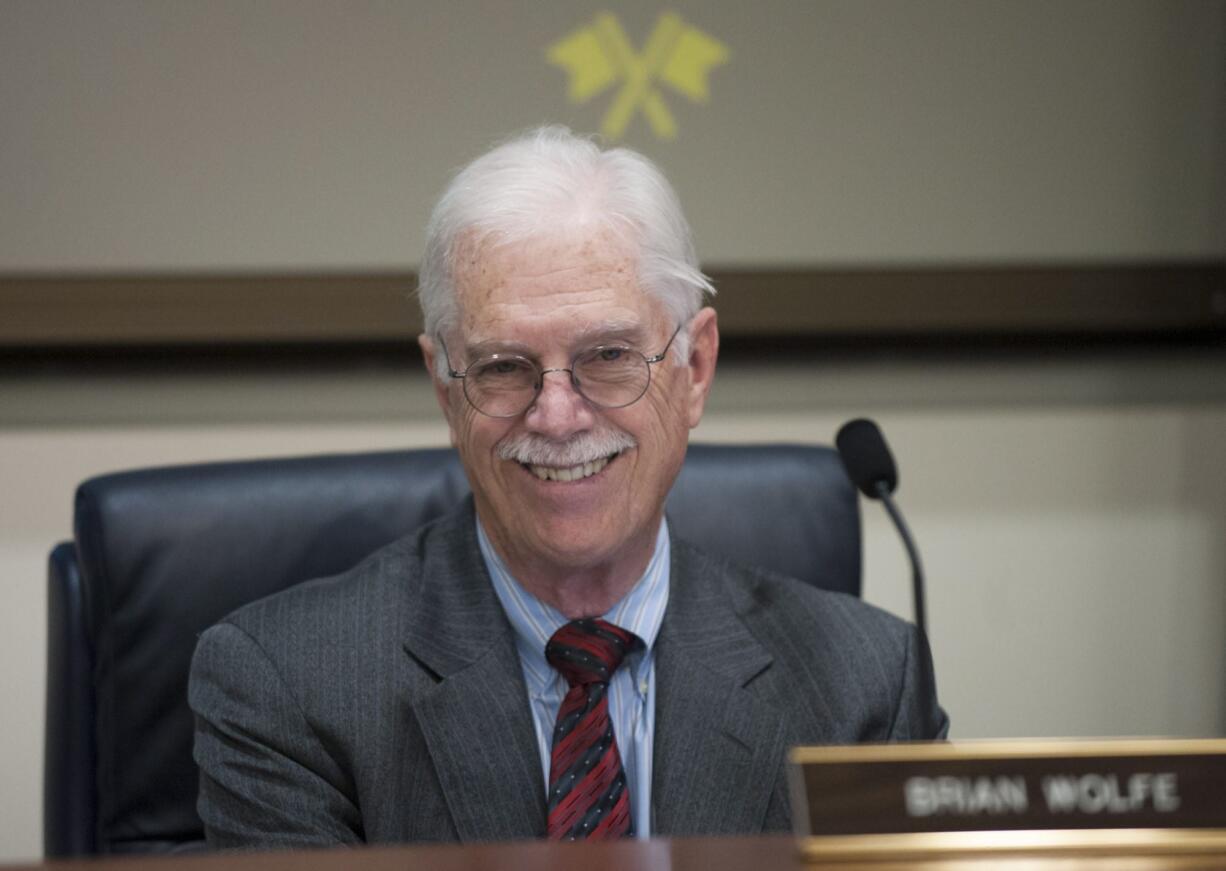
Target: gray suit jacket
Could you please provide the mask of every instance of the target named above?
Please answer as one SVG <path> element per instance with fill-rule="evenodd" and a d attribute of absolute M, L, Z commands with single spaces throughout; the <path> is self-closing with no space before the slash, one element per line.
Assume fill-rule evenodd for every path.
<path fill-rule="evenodd" d="M 202 636 L 193 663 L 189 697 L 197 722 L 195 757 L 201 769 L 200 813 L 213 846 L 291 847 L 366 842 L 513 840 L 545 835 L 545 792 L 528 701 L 511 629 L 493 590 L 476 542 L 472 502 L 466 508 L 384 548 L 344 575 L 303 584 L 239 610 Z M 669 605 L 657 640 L 653 835 L 737 834 L 787 830 L 790 823 L 784 758 L 790 745 L 921 739 L 943 736 L 948 724 L 935 699 L 927 650 L 911 626 L 850 597 L 820 591 L 794 580 L 735 565 L 673 541 Z"/>

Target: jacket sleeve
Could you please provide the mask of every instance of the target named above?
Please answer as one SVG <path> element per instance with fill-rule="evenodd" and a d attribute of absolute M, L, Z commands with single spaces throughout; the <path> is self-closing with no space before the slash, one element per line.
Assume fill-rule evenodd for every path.
<path fill-rule="evenodd" d="M 210 847 L 216 848 L 296 848 L 362 843 L 361 821 L 350 780 L 322 737 L 312 726 L 279 671 L 255 639 L 233 624 L 222 623 L 203 634 L 193 659 L 189 688 L 189 703 L 195 715 L 194 756 L 200 770 L 199 811 Z"/>
<path fill-rule="evenodd" d="M 949 729 L 949 718 L 937 701 L 933 662 L 927 640 L 915 626 L 908 626 L 907 642 L 904 656 L 901 688 L 889 734 L 889 741 L 946 740 Z"/>

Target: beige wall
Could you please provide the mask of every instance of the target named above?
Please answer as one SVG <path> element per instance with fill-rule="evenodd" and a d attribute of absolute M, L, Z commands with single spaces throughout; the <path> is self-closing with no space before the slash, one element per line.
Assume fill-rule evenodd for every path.
<path fill-rule="evenodd" d="M 680 130 L 675 142 L 661 142 L 637 116 L 625 139 L 661 162 L 686 202 L 705 262 L 716 266 L 1202 258 L 1226 253 L 1226 5 L 1218 0 L 764 0 L 681 0 L 666 6 L 728 46 L 730 61 L 711 72 L 711 100 L 704 106 L 662 89 Z M 453 167 L 511 131 L 552 120 L 595 131 L 614 98 L 611 91 L 580 107 L 566 102 L 566 74 L 545 62 L 546 47 L 612 6 L 635 48 L 642 46 L 665 3 L 550 0 L 513 4 L 492 0 L 333 3 L 328 0 L 75 2 L 71 0 L 7 0 L 0 29 L 0 270 L 409 270 L 419 260 L 422 218 Z"/>
<path fill-rule="evenodd" d="M 930 583 L 930 621 L 942 698 L 953 717 L 955 737 L 1154 734 L 1221 735 L 1226 729 L 1223 701 L 1226 630 L 1226 389 L 1222 354 L 1157 353 L 990 359 L 871 360 L 781 365 L 729 363 L 723 367 L 707 418 L 695 437 L 711 441 L 829 442 L 838 424 L 852 415 L 871 414 L 883 423 L 902 469 L 899 497 L 922 548 Z M 35 857 L 39 847 L 46 554 L 53 543 L 70 535 L 71 490 L 86 475 L 158 463 L 445 443 L 424 378 L 416 373 L 339 371 L 297 375 L 0 378 L 0 638 L 0 735 L 0 860 Z M 866 518 L 866 599 L 909 615 L 909 578 L 901 549 L 877 506 L 867 505 Z"/>

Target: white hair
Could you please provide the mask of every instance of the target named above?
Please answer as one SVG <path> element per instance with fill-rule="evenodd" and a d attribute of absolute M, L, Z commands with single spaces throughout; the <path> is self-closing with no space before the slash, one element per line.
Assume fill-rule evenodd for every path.
<path fill-rule="evenodd" d="M 456 175 L 437 202 L 429 221 L 418 291 L 427 334 L 437 338 L 457 325 L 458 309 L 452 272 L 459 244 L 503 243 L 556 236 L 579 229 L 608 231 L 633 246 L 637 254 L 638 280 L 643 290 L 659 299 L 676 324 L 686 323 L 702 306 L 703 294 L 716 292 L 707 277 L 700 271 L 689 227 L 674 191 L 657 166 L 643 155 L 625 148 L 604 149 L 560 126 L 545 126 L 513 138 L 472 161 Z M 678 360 L 688 358 L 688 336 L 684 329 L 675 342 Z M 445 373 L 445 361 L 438 360 L 440 375 Z"/>

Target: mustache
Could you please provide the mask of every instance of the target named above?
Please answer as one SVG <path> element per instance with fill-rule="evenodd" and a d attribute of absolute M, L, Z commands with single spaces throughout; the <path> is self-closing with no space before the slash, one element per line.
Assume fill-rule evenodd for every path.
<path fill-rule="evenodd" d="M 503 460 L 513 460 L 524 464 L 557 467 L 571 467 L 591 462 L 637 446 L 637 440 L 627 432 L 613 428 L 581 433 L 564 442 L 557 442 L 535 433 L 521 433 L 510 436 L 497 447 L 497 456 Z"/>

